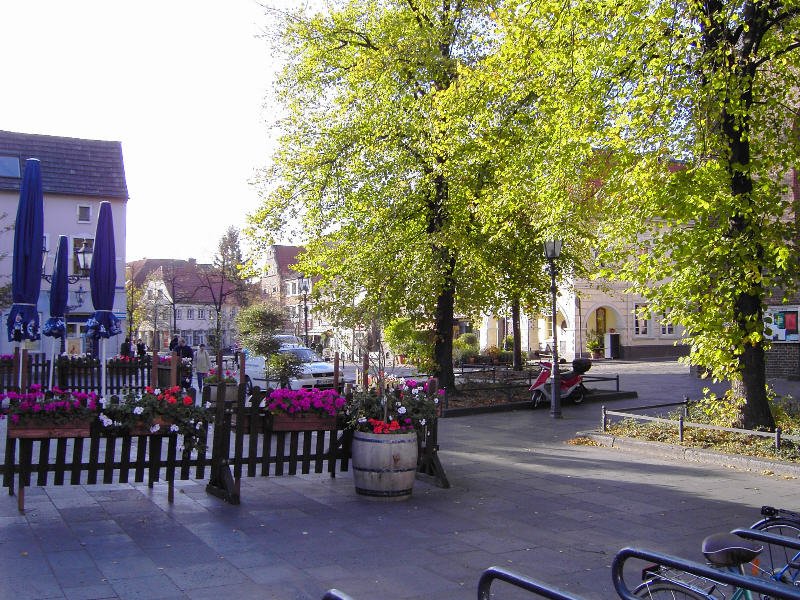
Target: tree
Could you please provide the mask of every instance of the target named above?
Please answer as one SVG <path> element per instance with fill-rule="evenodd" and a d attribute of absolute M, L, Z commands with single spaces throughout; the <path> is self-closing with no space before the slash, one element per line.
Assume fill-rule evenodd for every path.
<path fill-rule="evenodd" d="M 218 251 L 213 260 L 213 266 L 219 272 L 223 274 L 226 280 L 233 282 L 237 282 L 239 288 L 243 292 L 248 288 L 243 284 L 245 280 L 242 274 L 245 267 L 245 262 L 241 249 L 239 237 L 239 230 L 233 226 L 229 226 L 221 238 L 218 244 Z M 237 299 L 241 305 L 246 302 L 246 294 L 242 293 Z"/>
<path fill-rule="evenodd" d="M 280 343 L 273 337 L 283 330 L 287 317 L 285 311 L 273 301 L 267 301 L 249 306 L 240 310 L 236 316 L 235 321 L 243 347 L 260 356 L 267 356 L 278 351 Z"/>
<path fill-rule="evenodd" d="M 137 286 L 131 278 L 128 278 L 125 285 L 126 289 L 126 313 L 128 321 L 128 336 L 133 342 L 134 338 L 134 331 L 138 331 L 147 318 L 144 300 L 144 294 L 145 290 L 144 286 Z"/>
<path fill-rule="evenodd" d="M 469 114 L 451 111 L 451 100 L 461 73 L 478 64 L 492 46 L 489 2 L 475 0 L 373 1 L 354 0 L 326 13 L 308 17 L 300 13 L 285 15 L 280 43 L 288 62 L 280 83 L 280 100 L 287 110 L 283 138 L 266 181 L 271 187 L 260 209 L 251 217 L 252 233 L 261 248 L 301 224 L 307 252 L 300 257 L 299 271 L 316 278 L 315 305 L 339 325 L 367 324 L 379 313 L 383 322 L 400 315 L 431 324 L 436 333 L 434 342 L 435 372 L 444 387 L 452 387 L 453 318 L 457 308 L 462 312 L 476 312 L 469 289 L 481 280 L 464 246 L 473 242 L 467 231 L 475 217 L 475 203 L 483 178 L 481 166 L 462 155 L 470 144 Z"/>
<path fill-rule="evenodd" d="M 797 132 L 797 75 L 800 71 L 800 8 L 793 2 L 740 0 L 656 1 L 628 0 L 607 5 L 602 11 L 615 50 L 594 59 L 608 94 L 608 111 L 603 130 L 604 145 L 613 155 L 603 187 L 609 207 L 614 206 L 604 232 L 606 275 L 633 282 L 632 289 L 649 298 L 648 315 L 684 325 L 692 351 L 690 360 L 731 382 L 730 400 L 740 412 L 739 422 L 746 427 L 775 427 L 767 399 L 764 352 L 768 344 L 763 312 L 771 291 L 796 288 L 797 260 L 797 201 L 790 189 L 800 157 Z"/>

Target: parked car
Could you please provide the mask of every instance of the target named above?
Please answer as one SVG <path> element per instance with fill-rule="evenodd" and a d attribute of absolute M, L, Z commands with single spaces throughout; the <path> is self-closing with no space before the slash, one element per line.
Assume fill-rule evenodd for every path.
<path fill-rule="evenodd" d="M 301 362 L 301 373 L 299 377 L 290 379 L 289 384 L 291 389 L 312 388 L 333 388 L 334 382 L 334 368 L 331 362 L 326 361 L 311 349 L 298 345 L 284 344 L 278 352 L 294 354 Z M 255 386 L 262 388 L 270 387 L 274 388 L 278 387 L 278 381 L 274 379 L 268 379 L 266 364 L 267 359 L 262 356 L 248 355 L 245 362 L 245 381 L 248 392 Z"/>
<path fill-rule="evenodd" d="M 274 336 L 274 339 L 278 341 L 282 347 L 304 347 L 302 340 L 298 336 L 290 334 L 279 334 Z"/>

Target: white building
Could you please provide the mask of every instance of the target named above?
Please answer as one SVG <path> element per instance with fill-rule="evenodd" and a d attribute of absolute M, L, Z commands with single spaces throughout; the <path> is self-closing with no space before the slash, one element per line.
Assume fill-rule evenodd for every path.
<path fill-rule="evenodd" d="M 105 200 L 111 203 L 114 224 L 117 270 L 117 277 L 114 312 L 122 322 L 123 334 L 109 340 L 109 348 L 119 347 L 127 329 L 125 283 L 126 212 L 128 197 L 120 142 L 80 139 L 0 131 L 0 214 L 6 214 L 0 222 L 0 287 L 11 283 L 13 236 L 13 226 L 19 200 L 19 191 L 26 159 L 35 158 L 40 160 L 44 198 L 44 230 L 46 255 L 43 262 L 43 274 L 51 275 L 59 236 L 66 235 L 73 255 L 69 263 L 69 274 L 80 278 L 70 286 L 67 315 L 67 349 L 79 352 L 86 351 L 85 323 L 94 311 L 89 288 L 88 271 L 80 271 L 74 252 L 85 242 L 93 246 L 100 203 Z M 49 283 L 43 279 L 38 303 L 41 325 L 49 318 Z M 0 336 L 0 353 L 9 353 L 12 347 L 5 332 Z M 44 338 L 37 342 L 28 342 L 29 350 L 41 350 L 46 343 L 49 351 L 50 339 Z M 3 307 L 3 323 L 10 307 L 10 302 Z"/>

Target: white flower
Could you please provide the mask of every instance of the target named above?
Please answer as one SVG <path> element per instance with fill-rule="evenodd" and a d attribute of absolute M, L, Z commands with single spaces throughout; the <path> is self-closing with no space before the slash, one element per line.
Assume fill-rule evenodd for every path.
<path fill-rule="evenodd" d="M 100 413 L 99 417 L 98 417 L 104 427 L 108 427 L 113 423 L 112 419 L 111 419 L 104 414 Z"/>
<path fill-rule="evenodd" d="M 197 430 L 199 430 L 203 428 L 202 422 L 198 421 L 195 426 Z"/>
<path fill-rule="evenodd" d="M 400 414 L 401 415 L 406 413 L 407 411 L 406 407 L 402 406 L 400 406 L 397 410 L 398 414 Z"/>
<path fill-rule="evenodd" d="M 153 393 L 156 395 L 162 394 L 160 388 L 156 388 Z"/>
<path fill-rule="evenodd" d="M 367 422 L 367 418 L 363 416 L 360 416 L 358 420 L 359 423 L 363 423 Z"/>
<path fill-rule="evenodd" d="M 420 419 L 419 423 L 421 426 L 425 426 L 426 424 L 426 419 L 422 418 L 424 419 Z"/>
<path fill-rule="evenodd" d="M 433 400 L 434 404 L 439 404 L 439 399 L 438 397 Z"/>
<path fill-rule="evenodd" d="M 137 415 L 141 415 L 144 411 L 144 407 L 140 406 L 136 406 L 133 410 L 133 414 Z"/>
<path fill-rule="evenodd" d="M 417 396 L 420 394 L 421 390 L 421 388 L 419 387 L 417 387 L 412 390 L 412 394 L 415 396 Z"/>
<path fill-rule="evenodd" d="M 175 424 L 172 424 L 170 427 L 170 432 L 177 432 L 179 431 L 179 427 Z"/>
<path fill-rule="evenodd" d="M 150 431 L 151 433 L 155 433 L 159 431 L 160 429 L 160 425 L 156 423 L 151 426 Z"/>

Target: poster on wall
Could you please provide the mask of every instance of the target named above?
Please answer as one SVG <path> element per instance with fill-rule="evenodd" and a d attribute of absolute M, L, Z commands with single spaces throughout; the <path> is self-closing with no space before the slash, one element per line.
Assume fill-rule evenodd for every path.
<path fill-rule="evenodd" d="M 800 338 L 798 334 L 798 307 L 776 307 L 767 310 L 765 315 L 767 319 L 767 324 L 771 333 L 771 337 L 772 341 L 785 342 L 797 342 Z"/>

